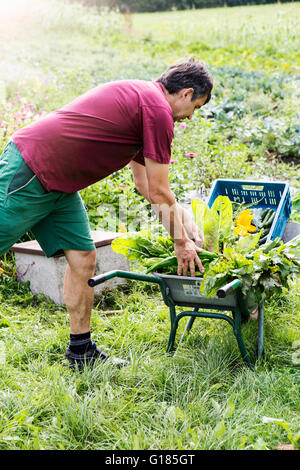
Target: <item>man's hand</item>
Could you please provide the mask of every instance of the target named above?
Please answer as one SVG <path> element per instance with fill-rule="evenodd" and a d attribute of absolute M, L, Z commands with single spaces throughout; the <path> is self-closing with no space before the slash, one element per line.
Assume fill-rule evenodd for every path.
<path fill-rule="evenodd" d="M 177 273 L 179 276 L 182 274 L 187 277 L 189 270 L 193 278 L 195 275 L 195 262 L 201 272 L 204 273 L 204 269 L 202 264 L 197 254 L 197 253 L 201 252 L 201 248 L 200 248 L 191 240 L 187 240 L 183 242 L 180 240 L 175 240 L 174 243 L 175 253 L 177 257 L 178 261 L 178 268 Z"/>
<path fill-rule="evenodd" d="M 195 242 L 198 247 L 203 248 L 204 246 L 204 237 L 203 233 L 199 228 L 195 222 L 191 214 L 183 207 L 179 204 L 177 202 L 177 205 L 178 211 L 182 219 L 182 222 L 184 226 L 188 236 L 191 240 Z"/>
<path fill-rule="evenodd" d="M 198 248 L 204 248 L 204 237 L 203 233 L 198 227 L 195 223 L 192 229 L 191 236 L 192 237 L 190 237 L 192 241 L 194 241 Z"/>

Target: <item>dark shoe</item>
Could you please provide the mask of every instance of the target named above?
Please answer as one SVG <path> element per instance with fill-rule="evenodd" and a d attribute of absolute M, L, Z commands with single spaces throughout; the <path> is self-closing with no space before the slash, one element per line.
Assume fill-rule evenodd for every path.
<path fill-rule="evenodd" d="M 98 348 L 94 342 L 90 348 L 90 349 L 83 354 L 76 354 L 71 351 L 68 346 L 65 354 L 65 358 L 69 361 L 69 366 L 74 369 L 77 365 L 79 369 L 82 369 L 85 365 L 89 365 L 93 367 L 96 362 L 100 363 L 101 362 L 107 362 L 111 364 L 120 368 L 129 364 L 127 361 L 114 357 L 110 356 Z"/>

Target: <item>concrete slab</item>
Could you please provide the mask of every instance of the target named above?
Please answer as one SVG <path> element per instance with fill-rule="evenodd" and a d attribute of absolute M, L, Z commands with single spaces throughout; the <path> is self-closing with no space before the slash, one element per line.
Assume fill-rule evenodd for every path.
<path fill-rule="evenodd" d="M 56 304 L 60 305 L 64 304 L 63 295 L 63 286 L 64 278 L 67 262 L 63 253 L 47 259 L 37 240 L 25 242 L 16 244 L 11 248 L 15 255 L 17 277 L 19 282 L 30 282 L 30 288 L 33 293 L 42 293 L 50 297 Z M 91 231 L 95 243 L 97 256 L 95 273 L 101 274 L 111 270 L 130 270 L 129 262 L 125 256 L 116 253 L 112 250 L 111 245 L 112 240 L 121 234 L 114 232 Z M 106 289 L 110 289 L 122 283 L 126 283 L 126 279 L 120 279 L 116 278 L 108 281 L 103 285 L 95 286 L 95 294 L 97 295 Z"/>

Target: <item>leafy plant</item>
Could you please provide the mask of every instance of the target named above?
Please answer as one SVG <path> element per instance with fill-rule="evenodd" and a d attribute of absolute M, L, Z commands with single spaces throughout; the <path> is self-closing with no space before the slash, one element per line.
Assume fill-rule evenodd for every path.
<path fill-rule="evenodd" d="M 204 235 L 204 249 L 218 253 L 220 249 L 220 245 L 229 237 L 232 235 L 232 205 L 228 197 L 222 196 L 218 196 L 215 200 L 211 208 L 210 208 L 202 201 L 198 199 L 192 200 L 192 208 L 196 223 Z"/>
<path fill-rule="evenodd" d="M 249 245 L 249 250 L 245 253 L 237 252 L 237 245 L 230 247 L 225 247 L 222 259 L 213 260 L 204 275 L 200 290 L 203 295 L 210 297 L 216 295 L 217 289 L 223 285 L 235 279 L 240 279 L 242 282 L 242 291 L 244 295 L 258 304 L 276 294 L 281 292 L 284 287 L 288 287 L 289 280 L 294 277 L 297 278 L 300 272 L 300 236 L 285 245 L 277 239 L 268 243 L 264 246 L 251 250 Z"/>
<path fill-rule="evenodd" d="M 121 236 L 112 241 L 111 248 L 117 253 L 122 254 L 130 260 L 138 260 L 141 265 L 147 268 L 146 274 L 147 273 L 155 271 L 176 274 L 177 270 L 177 260 L 174 249 L 174 240 L 170 237 L 166 238 L 158 234 L 153 233 L 147 229 L 137 233 L 128 233 Z M 199 256 L 203 263 L 205 264 L 215 258 L 218 255 L 202 250 Z"/>
<path fill-rule="evenodd" d="M 249 298 L 254 304 L 258 304 L 287 287 L 290 279 L 299 275 L 300 269 L 300 235 L 284 245 L 278 238 L 259 246 L 262 229 L 254 233 L 249 233 L 250 227 L 252 232 L 256 231 L 256 227 L 249 224 L 249 209 L 240 212 L 236 220 L 232 218 L 232 204 L 227 196 L 218 196 L 210 209 L 202 200 L 192 200 L 192 207 L 196 222 L 204 235 L 204 250 L 198 255 L 203 263 L 205 271 L 200 287 L 200 293 L 209 298 L 215 296 L 220 287 L 235 279 L 240 279 L 242 283 L 242 292 L 244 296 Z M 171 274 L 177 274 L 177 263 L 172 239 L 163 237 L 145 230 L 134 234 L 130 233 L 116 239 L 112 243 L 112 248 L 115 252 L 123 254 L 130 260 L 137 260 L 150 272 L 157 270 Z M 243 230 L 235 231 L 240 226 Z M 247 221 L 244 220 L 247 213 Z M 240 224 L 235 228 L 235 224 Z"/>

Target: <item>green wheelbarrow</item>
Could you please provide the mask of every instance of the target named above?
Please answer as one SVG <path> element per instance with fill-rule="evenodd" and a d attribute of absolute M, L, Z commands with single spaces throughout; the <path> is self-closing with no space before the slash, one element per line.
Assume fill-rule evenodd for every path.
<path fill-rule="evenodd" d="M 243 360 L 248 367 L 252 369 L 261 362 L 264 350 L 264 304 L 256 305 L 243 296 L 241 289 L 242 284 L 240 280 L 234 280 L 221 288 L 217 292 L 217 296 L 209 298 L 202 296 L 199 289 L 202 281 L 202 277 L 189 277 L 156 273 L 149 275 L 131 272 L 115 270 L 91 278 L 88 282 L 89 286 L 93 287 L 110 279 L 116 277 L 158 284 L 165 304 L 169 307 L 170 315 L 170 331 L 167 352 L 173 352 L 178 325 L 180 320 L 185 317 L 189 317 L 183 334 L 179 342 L 179 344 L 183 341 L 184 337 L 191 329 L 196 317 L 224 320 L 231 325 L 235 337 Z M 258 312 L 257 355 L 255 363 L 252 362 L 246 348 L 242 333 L 242 323 L 248 320 L 251 314 L 256 308 Z M 284 242 L 291 240 L 300 233 L 300 223 L 288 222 L 284 231 L 282 238 Z M 190 309 L 177 313 L 176 311 L 176 307 L 187 307 Z M 223 312 L 231 312 L 231 316 Z"/>
<path fill-rule="evenodd" d="M 189 277 L 156 273 L 149 275 L 125 271 L 114 270 L 91 278 L 88 282 L 89 286 L 93 287 L 110 279 L 116 277 L 158 284 L 165 304 L 169 307 L 170 315 L 170 331 L 167 352 L 171 353 L 175 350 L 174 346 L 177 329 L 180 320 L 185 317 L 189 317 L 185 330 L 180 340 L 181 344 L 185 335 L 191 329 L 196 317 L 224 320 L 231 325 L 240 351 L 243 359 L 247 366 L 253 369 L 254 365 L 251 361 L 242 334 L 242 321 L 248 319 L 250 314 L 257 306 L 252 305 L 248 305 L 247 300 L 243 296 L 241 290 L 241 280 L 235 280 L 219 289 L 216 297 L 208 298 L 200 295 L 199 287 L 202 281 L 201 277 Z M 260 362 L 263 355 L 264 335 L 264 312 L 263 303 L 258 308 L 258 329 L 257 352 L 257 361 Z M 190 309 L 177 313 L 176 311 L 176 307 L 187 307 Z M 231 312 L 232 316 L 221 312 L 227 311 Z"/>

